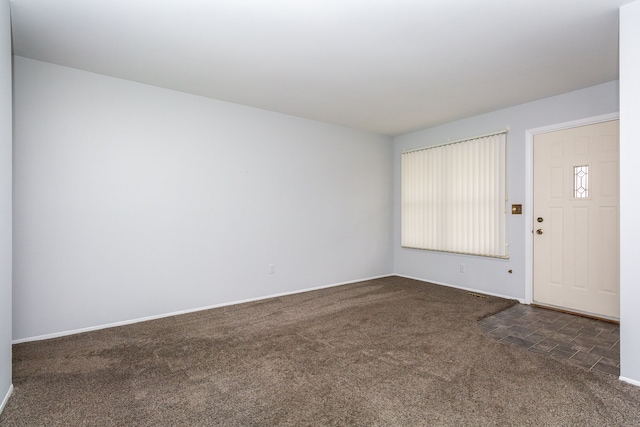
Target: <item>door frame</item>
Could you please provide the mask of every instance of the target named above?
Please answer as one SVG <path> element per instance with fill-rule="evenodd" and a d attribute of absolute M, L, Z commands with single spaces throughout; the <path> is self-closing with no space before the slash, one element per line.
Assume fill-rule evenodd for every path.
<path fill-rule="evenodd" d="M 619 120 L 620 116 L 619 112 L 616 112 L 567 122 L 559 123 L 542 127 L 529 129 L 525 130 L 525 207 L 524 211 L 525 231 L 525 304 L 531 304 L 533 293 L 533 233 L 534 229 L 533 212 L 533 143 L 535 135 L 557 131 L 615 120 Z"/>

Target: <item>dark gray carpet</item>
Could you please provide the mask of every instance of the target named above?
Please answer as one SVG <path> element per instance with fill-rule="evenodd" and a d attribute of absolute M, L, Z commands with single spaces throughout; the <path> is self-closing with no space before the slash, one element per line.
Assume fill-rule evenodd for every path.
<path fill-rule="evenodd" d="M 470 425 L 640 425 L 640 390 L 611 376 L 586 370 L 493 341 L 480 330 L 476 319 L 508 307 L 513 302 L 497 298 L 478 298 L 459 290 L 393 277 L 206 311 L 56 339 L 14 346 L 14 393 L 0 418 L 0 425 L 15 426 L 180 426 L 360 425 L 365 426 Z"/>

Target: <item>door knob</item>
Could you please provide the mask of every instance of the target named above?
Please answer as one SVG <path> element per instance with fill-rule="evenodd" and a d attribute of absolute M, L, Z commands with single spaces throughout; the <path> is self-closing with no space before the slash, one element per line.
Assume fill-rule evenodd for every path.
<path fill-rule="evenodd" d="M 544 230 L 543 232 L 543 229 L 538 229 L 537 228 L 536 233 L 539 235 L 543 234 Z"/>

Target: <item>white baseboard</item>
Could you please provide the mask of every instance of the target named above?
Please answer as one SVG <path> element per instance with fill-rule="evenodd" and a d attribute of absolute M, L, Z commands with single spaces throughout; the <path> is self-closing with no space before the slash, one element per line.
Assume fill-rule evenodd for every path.
<path fill-rule="evenodd" d="M 518 298 L 511 296 L 494 293 L 476 289 L 474 288 L 464 287 L 445 283 L 431 280 L 423 279 L 406 275 L 396 274 L 396 276 L 402 277 L 428 283 L 459 289 L 479 294 L 487 295 L 507 299 L 516 300 L 520 302 L 521 304 L 525 304 L 525 300 L 522 298 Z"/>
<path fill-rule="evenodd" d="M 13 384 L 11 384 L 4 398 L 0 404 L 0 413 L 2 413 L 9 399 L 12 394 L 13 390 Z"/>
<path fill-rule="evenodd" d="M 620 376 L 619 379 L 620 380 L 627 383 L 640 387 L 640 381 Z"/>
<path fill-rule="evenodd" d="M 117 322 L 77 329 L 36 336 L 18 339 L 12 341 L 13 344 L 44 340 L 109 328 L 127 325 L 152 320 L 211 309 L 274 298 L 323 289 L 387 277 L 395 276 L 392 274 L 378 276 L 331 284 L 287 292 L 228 302 L 178 311 Z"/>

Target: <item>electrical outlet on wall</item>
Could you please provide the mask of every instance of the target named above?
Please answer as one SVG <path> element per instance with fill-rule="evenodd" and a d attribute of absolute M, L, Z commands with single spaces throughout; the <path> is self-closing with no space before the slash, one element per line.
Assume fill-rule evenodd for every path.
<path fill-rule="evenodd" d="M 466 271 L 466 265 L 463 263 L 461 263 L 460 266 L 460 271 L 461 273 L 465 273 Z"/>
<path fill-rule="evenodd" d="M 275 264 L 269 264 L 269 267 L 268 268 L 269 274 L 275 274 Z"/>

